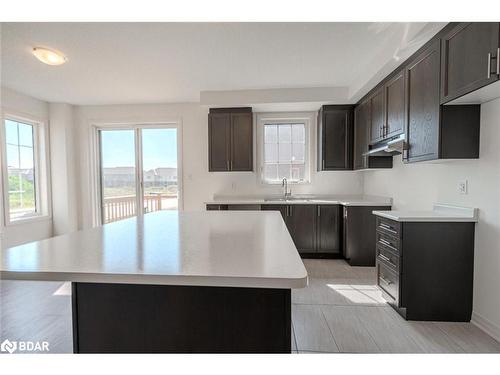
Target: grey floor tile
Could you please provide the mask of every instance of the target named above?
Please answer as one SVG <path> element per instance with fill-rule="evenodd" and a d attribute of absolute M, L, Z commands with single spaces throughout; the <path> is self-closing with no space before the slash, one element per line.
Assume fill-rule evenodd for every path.
<path fill-rule="evenodd" d="M 434 325 L 442 330 L 451 340 L 457 344 L 467 353 L 500 353 L 500 343 L 495 340 L 477 327 L 470 323 L 446 322 L 435 322 Z"/>
<path fill-rule="evenodd" d="M 338 349 L 321 310 L 320 306 L 308 305 L 292 305 L 292 318 L 297 344 L 297 349 L 301 351 L 338 352 Z"/>
<path fill-rule="evenodd" d="M 373 353 L 380 352 L 380 350 L 366 328 L 361 322 L 357 315 L 359 314 L 359 308 L 348 306 L 339 306 L 323 305 L 321 308 L 325 318 L 340 352 L 347 353 Z M 374 309 L 371 307 L 364 307 L 364 309 Z"/>

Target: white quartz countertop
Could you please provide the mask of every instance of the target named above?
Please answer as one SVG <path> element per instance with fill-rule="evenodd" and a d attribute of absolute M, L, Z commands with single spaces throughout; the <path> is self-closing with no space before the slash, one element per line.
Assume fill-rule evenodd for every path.
<path fill-rule="evenodd" d="M 290 204 L 338 204 L 346 206 L 392 206 L 392 198 L 372 196 L 356 195 L 346 196 L 348 195 L 329 196 L 299 195 L 295 195 L 285 200 L 280 196 L 270 196 L 266 197 L 252 196 L 215 196 L 213 200 L 204 202 L 206 204 Z"/>
<path fill-rule="evenodd" d="M 384 211 L 378 210 L 373 212 L 374 215 L 401 222 L 478 222 L 478 210 L 474 208 L 463 207 L 439 204 L 435 204 L 432 210 L 424 211 L 400 211 L 396 210 L 392 211 Z"/>
<path fill-rule="evenodd" d="M 146 214 L 143 219 L 132 218 L 77 232 L 2 250 L 0 261 L 0 275 L 2 279 L 39 280 L 88 282 L 212 286 L 275 288 L 301 288 L 307 286 L 307 272 L 279 212 L 259 211 L 193 212 L 162 211 Z"/>

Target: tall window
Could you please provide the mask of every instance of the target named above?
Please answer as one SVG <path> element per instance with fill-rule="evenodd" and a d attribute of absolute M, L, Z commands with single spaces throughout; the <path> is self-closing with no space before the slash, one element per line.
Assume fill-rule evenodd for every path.
<path fill-rule="evenodd" d="M 262 182 L 266 184 L 278 184 L 285 178 L 292 183 L 304 183 L 309 182 L 309 159 L 308 132 L 311 119 L 307 115 L 302 118 L 291 118 L 287 119 L 283 114 L 279 114 L 273 118 L 258 118 L 259 133 L 260 131 L 259 141 L 261 149 L 260 156 L 261 178 Z"/>
<path fill-rule="evenodd" d="M 36 215 L 39 213 L 39 205 L 37 199 L 38 180 L 37 180 L 35 143 L 36 135 L 35 126 L 32 124 L 6 119 L 5 124 L 6 160 L 7 168 L 7 182 L 6 182 L 8 198 L 6 199 L 8 207 L 10 220 L 16 220 Z"/>

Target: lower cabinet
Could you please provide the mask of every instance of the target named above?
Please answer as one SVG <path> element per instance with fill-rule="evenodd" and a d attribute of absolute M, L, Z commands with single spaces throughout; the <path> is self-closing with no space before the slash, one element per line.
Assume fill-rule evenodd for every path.
<path fill-rule="evenodd" d="M 377 283 L 387 302 L 407 320 L 469 322 L 472 316 L 474 241 L 474 223 L 460 222 L 398 222 L 376 216 L 376 234 L 375 238 L 377 253 Z"/>
<path fill-rule="evenodd" d="M 341 254 L 340 219 L 340 205 L 320 205 L 298 204 L 292 204 L 290 205 L 262 205 L 261 210 L 273 210 L 280 211 L 286 224 L 292 238 L 299 252 L 305 256 L 329 256 Z"/>
<path fill-rule="evenodd" d="M 392 206 L 343 206 L 343 253 L 344 257 L 351 266 L 375 266 L 376 256 L 376 251 L 373 239 L 375 236 L 376 221 L 372 211 L 377 210 L 390 210 Z"/>
<path fill-rule="evenodd" d="M 316 249 L 318 253 L 333 254 L 341 255 L 341 235 L 340 231 L 341 225 L 341 205 L 317 205 L 317 244 Z"/>

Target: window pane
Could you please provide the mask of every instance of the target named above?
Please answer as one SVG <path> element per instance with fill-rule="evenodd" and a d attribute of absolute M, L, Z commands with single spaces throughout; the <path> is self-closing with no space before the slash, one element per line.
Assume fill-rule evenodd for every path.
<path fill-rule="evenodd" d="M 276 163 L 278 160 L 278 146 L 275 142 L 274 144 L 270 143 L 264 145 L 264 162 L 267 163 Z"/>
<path fill-rule="evenodd" d="M 296 164 L 298 165 L 293 165 L 291 169 L 291 179 L 294 181 L 303 181 L 305 178 L 305 165 L 303 164 Z"/>
<path fill-rule="evenodd" d="M 9 144 L 6 146 L 7 154 L 7 165 L 9 169 L 12 168 L 18 168 L 20 167 L 18 150 L 19 150 L 18 146 L 14 146 L 14 145 Z"/>
<path fill-rule="evenodd" d="M 135 138 L 133 130 L 111 130 L 109 131 L 100 131 L 101 139 L 101 155 L 102 169 L 101 173 L 102 177 L 103 221 L 106 223 L 122 219 L 136 215 L 136 181 L 135 158 Z"/>
<path fill-rule="evenodd" d="M 290 163 L 291 161 L 291 144 L 289 143 L 280 143 L 279 148 L 279 162 L 282 163 Z"/>
<path fill-rule="evenodd" d="M 33 169 L 34 167 L 34 156 L 33 149 L 34 148 L 21 146 L 20 148 L 19 146 L 20 164 L 20 168 L 23 169 Z"/>
<path fill-rule="evenodd" d="M 264 143 L 277 143 L 278 139 L 277 132 L 277 126 L 275 125 L 265 125 L 264 130 Z"/>
<path fill-rule="evenodd" d="M 9 215 L 11 220 L 13 220 L 32 215 L 36 213 L 36 204 L 34 158 L 33 139 L 33 125 L 20 123 L 6 119 L 5 124 L 7 160 Z M 23 142 L 30 147 L 20 146 L 20 142 Z"/>
<path fill-rule="evenodd" d="M 18 123 L 19 139 L 19 144 L 23 146 L 27 146 L 32 147 L 33 145 L 33 126 L 28 124 Z"/>
<path fill-rule="evenodd" d="M 304 163 L 305 145 L 302 143 L 296 143 L 292 144 L 292 159 L 291 159 L 293 163 Z"/>
<path fill-rule="evenodd" d="M 297 143 L 305 143 L 305 128 L 304 124 L 295 124 L 293 125 L 292 126 L 292 142 Z"/>
<path fill-rule="evenodd" d="M 281 180 L 284 178 L 291 179 L 290 170 L 291 165 L 289 164 L 280 164 L 278 167 L 278 179 Z"/>
<path fill-rule="evenodd" d="M 10 120 L 6 120 L 5 123 L 6 143 L 8 144 L 12 144 L 17 145 L 18 143 L 17 122 L 12 121 Z"/>
<path fill-rule="evenodd" d="M 280 124 L 279 127 L 279 142 L 282 143 L 282 142 L 289 143 L 291 142 L 291 125 Z"/>
<path fill-rule="evenodd" d="M 268 164 L 264 166 L 264 179 L 267 181 L 277 181 L 278 179 L 278 168 L 277 164 Z"/>
<path fill-rule="evenodd" d="M 177 210 L 178 206 L 177 163 L 177 129 L 159 129 L 142 129 L 142 159 L 143 171 L 144 193 L 143 201 L 144 207 L 144 213 L 147 213 L 162 210 Z"/>

